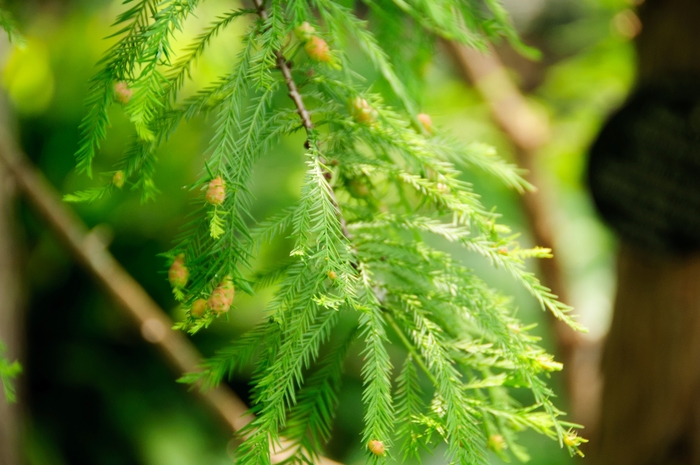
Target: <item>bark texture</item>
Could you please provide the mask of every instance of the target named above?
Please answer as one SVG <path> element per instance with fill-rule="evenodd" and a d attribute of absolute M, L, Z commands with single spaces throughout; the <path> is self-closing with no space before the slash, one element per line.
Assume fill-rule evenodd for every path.
<path fill-rule="evenodd" d="M 618 254 L 618 290 L 612 324 L 604 352 L 602 368 L 605 380 L 602 403 L 601 432 L 596 448 L 598 465 L 663 465 L 700 464 L 700 355 L 700 255 L 681 259 L 656 258 L 638 250 L 623 246 Z"/>
<path fill-rule="evenodd" d="M 592 462 L 598 465 L 681 465 L 700 464 L 700 252 L 688 252 L 676 258 L 654 256 L 649 250 L 636 249 L 623 243 L 618 254 L 618 286 L 613 319 L 603 355 L 602 368 L 604 380 L 599 434 L 591 442 Z M 700 3 L 696 0 L 647 0 L 640 8 L 642 31 L 637 41 L 639 76 L 639 83 L 658 81 L 677 74 L 700 72 Z"/>

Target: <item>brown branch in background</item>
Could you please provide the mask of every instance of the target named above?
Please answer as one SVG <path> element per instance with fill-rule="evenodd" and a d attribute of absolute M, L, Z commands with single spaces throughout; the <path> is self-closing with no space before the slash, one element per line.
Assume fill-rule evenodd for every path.
<path fill-rule="evenodd" d="M 22 358 L 24 337 L 22 312 L 23 306 L 23 286 L 20 259 L 22 249 L 16 230 L 15 214 L 14 208 L 16 196 L 14 182 L 4 166 L 0 165 L 0 342 L 5 344 L 7 348 L 6 358 L 11 362 Z M 0 382 L 0 464 L 20 464 L 20 436 L 23 413 L 19 404 L 11 404 L 6 401 Z M 21 398 L 23 378 L 18 378 L 16 384 Z"/>
<path fill-rule="evenodd" d="M 140 328 L 143 338 L 157 346 L 173 368 L 182 374 L 197 371 L 202 356 L 182 332 L 171 330 L 173 322 L 166 314 L 116 260 L 107 249 L 97 230 L 90 232 L 78 216 L 61 200 L 59 195 L 13 144 L 12 140 L 4 130 L 0 128 L 0 161 L 4 163 L 16 182 L 19 189 L 27 198 L 73 256 L 102 287 L 125 313 L 129 315 Z M 207 391 L 195 390 L 209 405 L 218 416 L 236 433 L 253 419 L 244 402 L 225 385 Z M 272 463 L 279 463 L 288 456 L 288 452 L 277 453 L 271 452 Z M 320 465 L 341 465 L 322 456 L 316 462 Z"/>
<path fill-rule="evenodd" d="M 5 131 L 0 129 L 0 158 L 14 178 L 19 189 L 27 198 L 69 251 L 122 309 L 138 324 L 145 339 L 156 345 L 172 366 L 182 373 L 196 371 L 201 356 L 183 333 L 170 330 L 174 324 L 163 311 L 107 250 L 98 230 L 90 232 L 78 216 L 60 200 L 60 196 L 48 183 L 41 173 L 32 166 L 13 144 Z M 221 388 L 200 393 L 220 417 L 236 432 L 251 420 L 245 417 L 247 406 L 230 391 Z"/>
<path fill-rule="evenodd" d="M 547 192 L 536 163 L 536 152 L 548 142 L 550 129 L 546 121 L 534 112 L 508 75 L 506 70 L 493 49 L 487 55 L 447 40 L 446 45 L 463 78 L 474 85 L 491 110 L 493 120 L 513 143 L 517 164 L 527 170 L 526 179 L 538 188 L 538 192 L 529 192 L 520 197 L 535 243 L 539 246 L 554 249 L 554 239 Z M 551 318 L 559 355 L 565 366 L 564 374 L 574 419 L 591 427 L 595 426 L 600 383 L 598 368 L 600 344 L 589 341 L 558 320 Z M 553 258 L 539 261 L 542 280 L 564 303 L 570 302 L 563 278 L 560 261 L 555 253 Z"/>

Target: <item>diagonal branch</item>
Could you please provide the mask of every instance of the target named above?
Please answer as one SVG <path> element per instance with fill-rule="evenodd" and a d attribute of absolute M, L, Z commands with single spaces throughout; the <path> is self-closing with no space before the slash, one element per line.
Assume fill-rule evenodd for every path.
<path fill-rule="evenodd" d="M 103 288 L 117 304 L 119 308 L 125 311 L 140 328 L 144 338 L 155 345 L 167 359 L 171 366 L 184 374 L 196 370 L 201 356 L 193 345 L 181 332 L 171 331 L 173 322 L 145 291 L 116 260 L 107 249 L 97 230 L 91 232 L 77 215 L 61 201 L 60 197 L 41 174 L 27 161 L 25 156 L 14 146 L 4 128 L 0 128 L 0 162 L 4 163 L 16 182 L 19 189 L 48 224 L 64 245 Z M 231 390 L 220 388 L 201 394 L 218 415 L 236 432 L 251 420 L 245 417 L 248 408 Z"/>

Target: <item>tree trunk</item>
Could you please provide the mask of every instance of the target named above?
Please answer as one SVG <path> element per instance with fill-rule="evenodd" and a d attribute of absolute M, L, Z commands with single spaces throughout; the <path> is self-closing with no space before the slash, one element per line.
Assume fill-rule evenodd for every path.
<path fill-rule="evenodd" d="M 661 257 L 648 250 L 632 248 L 624 240 L 618 253 L 617 290 L 613 320 L 603 353 L 602 368 L 604 380 L 599 435 L 591 441 L 592 462 L 598 465 L 675 465 L 700 464 L 700 252 L 688 251 L 677 258 Z M 639 83 L 661 82 L 679 73 L 700 72 L 700 4 L 697 0 L 648 0 L 639 8 L 643 27 L 637 42 Z M 645 195 L 653 200 L 658 192 L 649 188 Z M 658 156 L 670 156 L 670 146 Z M 673 138 L 673 134 L 658 134 L 659 137 Z"/>
<path fill-rule="evenodd" d="M 655 258 L 638 250 L 623 246 L 618 254 L 618 289 L 613 320 L 603 356 L 603 370 L 605 381 L 602 403 L 601 434 L 596 449 L 600 465 L 638 464 L 651 465 L 700 464 L 700 344 L 700 255 L 683 259 L 671 259 Z"/>

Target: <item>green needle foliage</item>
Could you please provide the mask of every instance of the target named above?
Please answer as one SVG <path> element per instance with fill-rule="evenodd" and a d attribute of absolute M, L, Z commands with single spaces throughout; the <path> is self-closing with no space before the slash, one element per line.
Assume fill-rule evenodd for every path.
<path fill-rule="evenodd" d="M 548 249 L 521 249 L 496 214 L 484 207 L 471 185 L 459 179 L 461 169 L 476 170 L 521 192 L 530 188 L 517 168 L 496 157 L 491 149 L 477 143 L 464 147 L 442 132 L 417 110 L 413 97 L 422 84 L 415 65 L 429 60 L 436 39 L 455 40 L 484 50 L 486 42 L 504 36 L 523 52 L 530 52 L 520 42 L 497 0 L 365 0 L 371 23 L 359 18 L 347 3 L 333 0 L 258 0 L 249 8 L 236 9 L 218 18 L 189 46 L 177 54 L 171 44 L 201 0 L 125 0 L 128 9 L 116 19 L 118 42 L 106 53 L 90 86 L 77 161 L 79 169 L 88 174 L 108 127 L 108 106 L 119 102 L 134 125 L 134 138 L 105 186 L 67 196 L 69 201 L 93 201 L 128 182 L 148 199 L 158 193 L 153 181 L 156 149 L 184 122 L 199 114 L 212 114 L 215 129 L 207 159 L 191 189 L 200 190 L 201 200 L 171 253 L 169 279 L 189 316 L 176 327 L 195 333 L 229 311 L 236 291 L 251 292 L 270 285 L 276 289 L 263 321 L 183 380 L 211 388 L 243 367 L 253 367 L 253 420 L 241 435 L 237 464 L 271 464 L 270 450 L 288 449 L 287 463 L 313 463 L 330 437 L 346 354 L 357 345 L 363 357 L 364 421 L 362 440 L 369 463 L 417 460 L 422 452 L 444 441 L 450 463 L 473 464 L 486 462 L 486 449 L 526 461 L 528 455 L 517 443 L 517 433 L 529 428 L 561 442 L 573 455 L 581 442 L 551 400 L 554 395 L 542 378 L 560 368 L 514 316 L 511 303 L 438 246 L 448 240 L 484 257 L 519 281 L 544 308 L 576 329 L 581 329 L 563 304 L 525 268 L 525 259 L 550 257 Z M 250 180 L 257 160 L 281 139 L 303 131 L 306 169 L 299 203 L 267 219 L 252 218 Z M 198 59 L 220 32 L 237 20 L 247 24 L 240 53 L 230 72 L 186 99 L 179 92 Z M 260 244 L 292 237 L 289 260 L 264 273 L 252 272 Z M 345 51 L 351 49 L 361 52 L 387 84 L 385 96 L 370 92 Z M 508 395 L 512 388 L 530 390 L 532 405 L 521 406 Z M 405 360 L 393 360 L 386 348 L 392 340 L 405 346 Z M 338 321 L 354 320 L 356 329 L 344 335 Z"/>

